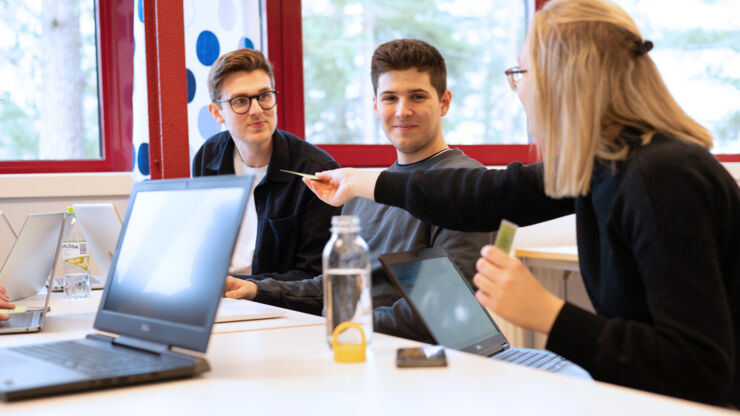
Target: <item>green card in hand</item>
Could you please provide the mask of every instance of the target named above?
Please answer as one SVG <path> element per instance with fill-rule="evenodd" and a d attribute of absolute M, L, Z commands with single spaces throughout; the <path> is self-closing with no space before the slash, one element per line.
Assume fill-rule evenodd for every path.
<path fill-rule="evenodd" d="M 517 225 L 509 221 L 502 219 L 499 227 L 494 245 L 509 255 L 511 250 L 516 231 L 519 227 Z"/>
<path fill-rule="evenodd" d="M 300 176 L 306 177 L 312 180 L 317 180 L 320 179 L 316 176 L 312 174 L 298 172 L 287 170 L 280 169 L 281 172 L 283 172 Z"/>

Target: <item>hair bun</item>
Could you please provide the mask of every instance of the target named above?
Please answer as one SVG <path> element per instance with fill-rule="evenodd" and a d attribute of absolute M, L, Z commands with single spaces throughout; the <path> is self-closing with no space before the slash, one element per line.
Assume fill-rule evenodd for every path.
<path fill-rule="evenodd" d="M 644 41 L 638 40 L 639 41 L 635 41 L 635 48 L 634 55 L 636 56 L 640 56 L 644 54 L 647 54 L 653 47 L 653 43 L 649 40 Z"/>

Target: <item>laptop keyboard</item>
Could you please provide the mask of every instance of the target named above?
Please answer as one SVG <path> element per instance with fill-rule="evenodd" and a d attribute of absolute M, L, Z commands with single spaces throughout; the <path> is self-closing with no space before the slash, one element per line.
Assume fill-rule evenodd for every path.
<path fill-rule="evenodd" d="M 503 353 L 496 355 L 495 358 L 504 361 L 553 372 L 557 372 L 570 364 L 570 361 L 556 354 L 546 351 L 539 351 L 511 349 Z"/>
<path fill-rule="evenodd" d="M 159 355 L 122 347 L 113 349 L 95 347 L 80 341 L 64 341 L 15 347 L 9 349 L 19 353 L 37 358 L 83 372 L 94 376 L 135 372 L 154 371 L 159 369 L 192 366 L 191 361 L 184 358 L 168 355 Z"/>
<path fill-rule="evenodd" d="M 11 313 L 8 320 L 6 325 L 2 325 L 12 328 L 21 328 L 28 327 L 32 324 L 35 313 Z"/>

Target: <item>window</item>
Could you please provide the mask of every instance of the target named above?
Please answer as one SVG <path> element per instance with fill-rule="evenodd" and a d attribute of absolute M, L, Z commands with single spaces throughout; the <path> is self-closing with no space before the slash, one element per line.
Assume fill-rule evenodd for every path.
<path fill-rule="evenodd" d="M 714 154 L 740 154 L 740 47 L 740 11 L 735 0 L 684 0 L 678 8 L 675 2 L 670 0 L 639 1 L 635 0 L 612 0 L 627 11 L 635 20 L 645 39 L 653 40 L 654 48 L 650 53 L 673 96 L 687 113 L 714 134 Z"/>
<path fill-rule="evenodd" d="M 386 144 L 386 139 L 373 111 L 373 91 L 370 79 L 370 60 L 376 45 L 398 38 L 415 38 L 424 40 L 437 47 L 445 58 L 448 72 L 448 85 L 453 97 L 451 109 L 442 122 L 448 144 L 524 144 L 528 142 L 524 112 L 516 95 L 512 93 L 503 74 L 505 69 L 515 65 L 524 40 L 528 1 L 496 0 L 476 3 L 472 8 L 469 0 L 380 1 L 348 0 L 302 1 L 304 94 L 306 118 L 306 139 L 315 144 L 343 143 Z"/>
<path fill-rule="evenodd" d="M 302 25 L 307 25 L 303 21 L 301 0 L 273 0 L 266 3 L 267 37 L 267 54 L 274 66 L 276 75 L 276 89 L 282 93 L 278 98 L 278 127 L 305 138 L 308 122 L 304 123 L 304 84 L 303 61 L 303 36 Z M 394 148 L 389 145 L 367 144 L 318 144 L 334 156 L 342 166 L 375 167 L 387 166 L 396 160 Z M 488 165 L 505 164 L 514 160 L 526 162 L 534 161 L 536 157 L 533 147 L 526 144 L 470 144 L 466 145 L 452 145 L 462 149 L 470 156 Z M 419 0 L 420 4 L 433 5 L 437 12 L 452 16 L 455 12 L 462 20 L 472 2 L 454 1 L 442 1 L 436 2 L 429 0 Z M 521 7 L 524 25 L 535 4 L 539 6 L 542 0 L 515 1 L 499 2 L 507 7 L 513 2 L 515 8 Z M 403 36 L 417 36 L 435 43 L 431 36 L 440 36 L 431 22 L 425 36 L 390 32 L 384 35 L 383 40 Z M 519 46 L 508 61 L 501 65 L 500 81 L 505 87 L 503 69 L 515 64 Z M 413 2 L 395 2 L 391 1 L 373 2 L 364 1 L 363 7 L 371 3 L 384 5 L 388 7 Z M 457 105 L 460 111 L 464 110 L 459 94 L 453 90 L 453 106 Z M 372 132 L 376 137 L 376 142 L 383 143 L 384 137 L 380 131 L 373 127 Z M 441 50 L 447 61 L 448 69 L 453 59 L 449 51 Z M 398 16 L 397 25 L 403 27 L 406 21 L 404 16 Z M 372 120 L 376 117 L 372 112 L 366 112 L 361 116 Z M 523 41 L 523 33 L 512 36 L 518 42 Z M 463 5 L 463 9 L 452 10 L 450 5 Z M 454 141 L 447 130 L 446 137 L 449 143 Z M 448 84 L 452 89 L 455 81 L 448 78 Z M 367 76 L 363 88 L 371 85 Z M 346 0 L 347 4 L 359 3 L 353 0 Z M 356 66 L 362 68 L 362 63 L 352 62 Z M 479 111 L 479 109 L 464 109 L 469 112 Z M 509 95 L 510 99 L 516 100 L 516 95 Z M 519 103 L 512 109 L 519 111 Z M 518 142 L 526 142 L 523 136 Z M 354 13 L 354 9 L 350 7 L 349 11 Z M 316 93 L 307 89 L 311 95 Z M 320 0 L 324 4 L 330 2 Z M 309 139 L 316 142 L 321 140 Z"/>
<path fill-rule="evenodd" d="M 127 170 L 131 168 L 131 88 L 133 1 L 120 0 L 96 1 L 63 0 L 52 2 L 0 2 L 0 52 L 3 58 L 0 63 L 0 146 L 0 173 L 73 172 Z"/>
<path fill-rule="evenodd" d="M 316 118 L 320 123 L 312 125 L 311 117 L 315 117 L 312 113 L 320 112 L 321 104 L 314 108 L 304 109 L 302 96 L 305 83 L 306 107 L 329 97 L 329 91 L 345 93 L 351 98 L 361 94 L 356 87 L 323 90 L 313 85 L 321 82 L 312 80 L 311 71 L 319 73 L 310 67 L 312 59 L 306 56 L 306 50 L 297 53 L 304 45 L 303 36 L 308 36 L 312 29 L 300 28 L 309 24 L 316 25 L 316 20 L 323 17 L 330 6 L 339 2 L 335 0 L 314 0 L 310 1 L 292 0 L 274 0 L 266 3 L 268 50 L 268 56 L 275 65 L 277 89 L 282 92 L 279 98 L 279 127 L 285 129 L 308 139 L 331 153 L 344 166 L 387 166 L 395 160 L 395 153 L 390 145 L 362 144 L 320 144 L 323 143 L 341 143 L 341 137 L 325 130 L 327 123 L 333 123 L 337 114 L 348 114 L 344 112 L 323 114 L 327 119 L 323 121 Z M 488 165 L 501 165 L 516 160 L 527 163 L 536 160 L 536 154 L 532 146 L 517 144 L 489 144 L 505 142 L 495 138 L 482 144 L 459 145 L 467 154 Z M 342 10 L 343 25 L 350 21 L 362 22 L 357 16 L 360 10 L 364 11 L 365 7 L 374 8 L 377 4 L 381 4 L 388 9 L 392 7 L 418 7 L 407 2 L 392 1 L 364 2 L 345 0 Z M 430 12 L 424 11 L 419 14 L 447 13 L 458 19 L 456 12 L 450 5 L 457 4 L 472 10 L 471 3 L 477 7 L 482 3 L 469 1 L 441 1 L 421 0 L 417 3 L 430 7 Z M 512 0 L 501 3 L 498 9 L 519 8 L 524 11 L 524 23 L 533 8 L 538 9 L 546 2 L 545 0 L 523 1 Z M 721 142 L 737 143 L 738 139 L 728 135 L 728 139 L 718 139 L 714 149 L 715 153 L 735 152 L 732 154 L 721 154 L 717 157 L 722 161 L 740 161 L 740 155 L 735 147 L 726 148 Z M 713 13 L 723 14 L 720 8 L 713 8 L 712 4 L 730 3 L 732 0 L 692 0 L 692 5 L 696 4 L 709 15 Z M 383 143 L 383 135 L 375 126 L 362 131 L 353 142 L 360 143 L 367 137 L 374 137 L 377 143 Z M 453 93 L 453 109 L 456 104 L 460 110 L 481 112 L 480 108 L 473 108 L 462 104 L 454 82 L 460 81 L 448 79 L 450 88 Z M 445 126 L 446 139 L 451 143 L 468 143 L 469 137 L 464 134 L 453 133 L 448 122 Z M 721 70 L 724 78 L 730 78 L 734 68 L 734 58 L 725 62 L 719 62 L 713 71 Z M 650 11 L 650 20 L 657 19 L 666 20 L 664 9 L 676 9 L 676 5 L 661 1 L 662 7 L 661 12 Z M 737 50 L 733 45 L 737 43 L 737 31 L 732 36 L 726 33 L 725 46 Z M 374 115 L 362 109 L 363 113 L 356 113 L 348 119 L 357 120 L 363 117 L 368 118 L 374 123 Z M 738 21 L 736 10 L 721 15 L 726 22 Z M 711 124 L 691 112 L 676 91 L 674 93 L 690 114 L 706 125 Z M 357 131 L 359 123 L 353 122 L 346 127 L 341 127 L 347 131 Z M 450 51 L 440 48 L 449 65 L 451 60 Z M 316 39 L 316 42 L 336 42 L 334 37 Z M 408 17 L 399 19 L 398 27 L 405 27 Z M 399 32 L 386 35 L 391 37 L 406 36 L 414 36 Z M 350 61 L 351 66 L 362 68 L 363 62 Z M 647 33 L 646 25 L 636 16 L 641 29 Z M 652 8 L 654 6 L 631 0 L 633 4 Z M 369 76 L 365 74 L 366 83 L 361 88 L 370 88 Z M 305 70 L 296 56 L 304 56 Z M 515 65 L 515 61 L 504 63 L 503 67 Z M 336 26 L 333 30 L 337 33 L 345 26 Z M 727 83 L 726 88 L 738 84 L 734 81 Z M 435 37 L 421 37 L 435 43 Z M 521 136 L 511 142 L 525 142 Z M 313 59 L 313 62 L 326 64 L 326 61 Z M 437 4 L 436 11 L 431 10 L 432 3 Z M 520 106 L 517 102 L 513 109 L 519 110 Z M 441 36 L 433 30 L 429 30 L 435 36 Z M 506 82 L 501 74 L 499 82 Z M 318 137 L 318 132 L 326 133 L 322 137 Z M 348 73 L 345 68 L 341 68 L 341 73 Z M 669 85 L 677 83 L 668 79 Z M 311 49 L 318 46 L 305 45 Z M 307 14 L 304 20 L 301 11 Z M 663 64 L 658 63 L 664 73 Z M 685 10 L 693 10 L 687 5 Z M 471 25 L 471 32 L 476 29 Z M 652 51 L 653 58 L 658 60 Z M 304 81 L 304 70 L 307 74 Z M 631 13 L 638 12 L 627 9 Z"/>
<path fill-rule="evenodd" d="M 88 1 L 61 1 L 51 3 L 52 7 L 42 7 L 42 2 L 14 2 L 0 3 L 0 15 L 7 26 L 2 27 L 0 51 L 4 57 L 0 64 L 0 77 L 14 82 L 4 82 L 0 88 L 0 133 L 4 136 L 0 143 L 0 160 L 68 159 L 100 159 L 101 153 L 98 114 L 98 93 L 94 2 Z"/>

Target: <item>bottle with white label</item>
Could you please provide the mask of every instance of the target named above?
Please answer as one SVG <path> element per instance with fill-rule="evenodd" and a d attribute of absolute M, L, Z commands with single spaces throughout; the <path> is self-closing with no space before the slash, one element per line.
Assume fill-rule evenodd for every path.
<path fill-rule="evenodd" d="M 67 212 L 70 219 L 68 223 L 69 230 L 64 239 L 62 244 L 63 274 L 63 286 L 66 296 L 72 298 L 82 298 L 90 295 L 89 264 L 90 259 L 87 242 L 76 218 L 72 207 L 68 207 Z"/>
<path fill-rule="evenodd" d="M 333 331 L 341 323 L 347 321 L 353 321 L 362 327 L 368 345 L 372 339 L 373 325 L 370 273 L 370 263 L 367 244 L 358 234 L 360 230 L 359 218 L 355 216 L 333 216 L 332 221 L 332 235 L 323 251 L 323 287 L 324 309 L 327 325 L 327 341 L 331 348 Z M 361 337 L 358 331 L 348 330 L 341 333 L 338 338 L 338 343 L 361 343 Z"/>

